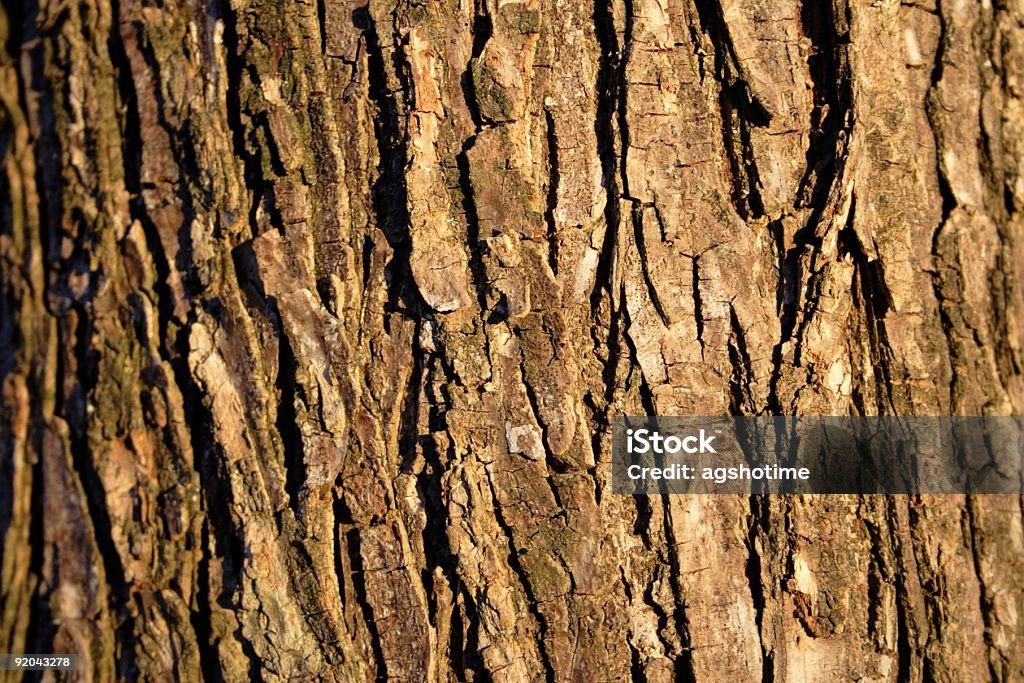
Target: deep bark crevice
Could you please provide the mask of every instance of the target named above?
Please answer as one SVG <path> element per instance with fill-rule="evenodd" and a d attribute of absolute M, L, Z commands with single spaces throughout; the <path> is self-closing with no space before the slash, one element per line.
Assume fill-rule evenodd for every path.
<path fill-rule="evenodd" d="M 718 99 L 723 146 L 727 156 L 732 178 L 732 201 L 737 212 L 743 219 L 757 219 L 764 215 L 764 204 L 760 195 L 761 182 L 751 143 L 751 127 L 764 128 L 770 124 L 771 116 L 745 79 L 719 0 L 694 0 L 702 30 L 709 36 L 714 47 L 715 77 L 718 83 Z"/>
<path fill-rule="evenodd" d="M 373 659 L 371 663 L 374 668 L 376 680 L 381 681 L 388 679 L 388 669 L 383 647 L 381 634 L 376 624 L 372 605 L 368 598 L 364 576 L 364 566 L 361 550 L 360 529 L 353 527 L 351 514 L 343 498 L 339 499 L 336 505 L 340 510 L 338 517 L 348 529 L 344 533 L 344 545 L 347 555 L 349 570 L 355 593 L 353 597 L 361 612 L 366 629 Z"/>
<path fill-rule="evenodd" d="M 558 198 L 559 176 L 558 145 L 554 119 L 550 111 L 545 109 L 546 134 L 549 176 L 545 217 L 548 228 L 547 237 L 549 243 L 548 256 L 548 261 L 553 273 L 557 276 L 558 272 L 558 252 L 559 238 L 555 216 Z"/>
<path fill-rule="evenodd" d="M 398 102 L 388 86 L 382 47 L 376 24 L 368 12 L 361 12 L 366 27 L 363 31 L 366 48 L 368 70 L 369 96 L 378 111 L 373 122 L 379 159 L 376 179 L 372 186 L 372 198 L 377 227 L 382 231 L 392 250 L 392 258 L 387 268 L 390 275 L 388 291 L 388 311 L 408 312 L 412 316 L 429 309 L 415 285 L 409 261 L 412 247 L 409 234 L 410 218 L 408 204 L 408 192 L 404 175 L 408 162 L 407 140 L 399 122 L 400 115 Z"/>
<path fill-rule="evenodd" d="M 746 571 L 755 613 L 755 622 L 758 630 L 759 642 L 762 658 L 762 683 L 775 683 L 774 654 L 765 644 L 765 614 L 767 606 L 766 593 L 769 588 L 764 585 L 763 572 L 764 562 L 758 547 L 758 538 L 768 536 L 771 510 L 769 499 L 765 496 L 754 495 L 749 498 L 749 530 L 745 543 L 748 555 Z"/>
<path fill-rule="evenodd" d="M 595 275 L 595 284 L 590 296 L 591 309 L 596 310 L 602 298 L 612 298 L 611 276 L 615 255 L 615 248 L 620 220 L 619 210 L 618 161 L 615 144 L 617 111 L 621 103 L 619 95 L 623 73 L 623 61 L 616 38 L 611 5 L 612 0 L 595 0 L 593 16 L 595 35 L 600 51 L 595 87 L 597 95 L 594 129 L 597 142 L 597 153 L 602 167 L 602 184 L 605 191 L 605 231 Z M 608 365 L 615 367 L 610 359 Z"/>
<path fill-rule="evenodd" d="M 519 548 L 515 539 L 515 531 L 504 518 L 501 505 L 495 491 L 495 484 L 492 477 L 488 474 L 488 481 L 496 521 L 504 535 L 508 550 L 507 562 L 510 568 L 516 576 L 521 587 L 527 604 L 527 609 L 537 625 L 538 635 L 535 644 L 540 663 L 547 683 L 554 683 L 556 676 L 549 651 L 547 638 L 548 628 L 547 621 L 540 609 L 540 605 L 531 585 L 529 575 L 523 567 L 520 558 Z"/>

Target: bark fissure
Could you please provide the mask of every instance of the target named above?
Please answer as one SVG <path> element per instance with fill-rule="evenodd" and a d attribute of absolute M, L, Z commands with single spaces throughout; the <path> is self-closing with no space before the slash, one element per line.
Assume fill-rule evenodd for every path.
<path fill-rule="evenodd" d="M 536 644 L 536 648 L 546 681 L 550 683 L 556 680 L 555 672 L 545 639 L 548 629 L 548 623 L 541 611 L 539 602 L 533 592 L 529 575 L 523 567 L 520 561 L 520 550 L 515 539 L 515 532 L 505 519 L 502 511 L 502 507 L 494 490 L 495 486 L 493 477 L 488 474 L 488 483 L 495 513 L 495 518 L 504 535 L 508 552 L 507 560 L 522 587 L 528 613 L 530 614 L 537 625 L 539 633 Z"/>

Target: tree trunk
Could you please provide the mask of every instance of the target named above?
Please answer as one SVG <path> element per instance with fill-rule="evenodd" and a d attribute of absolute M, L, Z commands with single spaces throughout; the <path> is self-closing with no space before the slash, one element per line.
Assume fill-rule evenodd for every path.
<path fill-rule="evenodd" d="M 1024 504 L 1019 496 L 629 496 L 610 493 L 610 422 L 617 415 L 1020 415 L 1024 409 L 1024 29 L 1021 1 L 887 0 L 438 0 L 326 0 L 302 4 L 275 0 L 7 2 L 0 17 L 0 188 L 2 443 L 0 454 L 0 652 L 78 653 L 80 679 L 485 681 L 1024 680 Z"/>

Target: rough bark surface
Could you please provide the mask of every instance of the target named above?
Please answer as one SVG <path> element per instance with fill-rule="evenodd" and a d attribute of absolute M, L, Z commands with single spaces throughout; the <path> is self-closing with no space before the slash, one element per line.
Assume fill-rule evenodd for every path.
<path fill-rule="evenodd" d="M 609 493 L 610 419 L 618 414 L 1021 414 L 1024 409 L 1024 4 L 1019 0 L 436 0 L 164 0 L 6 1 L 0 17 L 0 372 L 3 408 L 0 460 L 0 652 L 78 652 L 83 680 L 142 679 L 480 681 L 889 681 L 1024 680 L 1024 513 L 1020 497 L 628 497 Z"/>

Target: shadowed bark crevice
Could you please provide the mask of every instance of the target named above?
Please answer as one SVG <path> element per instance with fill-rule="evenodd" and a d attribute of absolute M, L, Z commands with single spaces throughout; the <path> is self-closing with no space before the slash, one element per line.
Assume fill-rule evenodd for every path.
<path fill-rule="evenodd" d="M 372 606 L 367 596 L 364 576 L 364 565 L 361 550 L 360 529 L 352 527 L 353 521 L 343 499 L 336 502 L 336 517 L 340 521 L 339 528 L 346 527 L 343 544 L 348 562 L 348 574 L 351 578 L 355 593 L 352 597 L 359 607 L 369 638 L 369 642 L 373 659 L 371 663 L 377 680 L 386 680 L 388 674 L 386 661 L 380 633 L 377 627 Z"/>
<path fill-rule="evenodd" d="M 531 586 L 530 576 L 523 567 L 520 560 L 521 549 L 515 539 L 516 535 L 514 530 L 505 519 L 502 511 L 502 507 L 494 490 L 495 484 L 492 477 L 488 474 L 488 481 L 497 523 L 504 535 L 508 550 L 507 563 L 518 579 L 519 584 L 522 589 L 528 612 L 536 624 L 538 635 L 536 642 L 536 649 L 547 683 L 551 683 L 556 680 L 555 673 L 545 637 L 548 630 L 547 621 L 541 611 L 538 600 Z"/>

